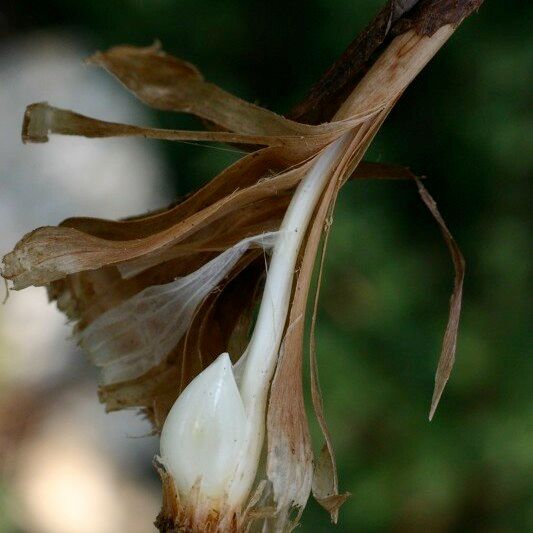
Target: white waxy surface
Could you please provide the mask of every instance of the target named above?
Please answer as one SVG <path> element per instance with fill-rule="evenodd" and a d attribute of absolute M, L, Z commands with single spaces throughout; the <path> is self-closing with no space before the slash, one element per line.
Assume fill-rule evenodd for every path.
<path fill-rule="evenodd" d="M 161 456 L 165 465 L 172 475 L 177 488 L 181 495 L 186 496 L 200 477 L 202 496 L 218 501 L 223 498 L 235 470 L 239 452 L 242 446 L 245 433 L 246 418 L 241 398 L 233 374 L 231 361 L 227 353 L 223 353 L 204 371 L 197 376 L 186 388 L 176 401 L 167 418 L 161 436 Z"/>

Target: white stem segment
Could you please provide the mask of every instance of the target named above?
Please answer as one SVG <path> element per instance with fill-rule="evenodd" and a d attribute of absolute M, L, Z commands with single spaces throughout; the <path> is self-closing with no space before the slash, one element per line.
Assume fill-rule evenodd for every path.
<path fill-rule="evenodd" d="M 225 353 L 192 381 L 175 403 L 165 422 L 161 437 L 161 456 L 174 479 L 180 495 L 186 498 L 195 483 L 208 505 L 215 509 L 218 503 L 233 508 L 241 508 L 254 482 L 265 433 L 266 405 L 269 387 L 275 369 L 287 317 L 297 259 L 309 223 L 322 193 L 340 158 L 351 134 L 347 133 L 331 144 L 318 157 L 297 188 L 285 215 L 273 251 L 257 321 L 247 349 L 239 362 L 239 390 L 232 371 L 228 371 L 229 357 Z"/>
<path fill-rule="evenodd" d="M 310 220 L 334 166 L 338 160 L 346 135 L 331 145 L 319 156 L 307 175 L 303 179 L 295 192 L 282 222 L 270 263 L 263 295 L 256 324 L 247 351 L 240 389 L 247 412 L 250 416 L 265 401 L 269 383 L 274 371 L 288 311 L 293 279 L 300 248 Z"/>
<path fill-rule="evenodd" d="M 345 134 L 325 149 L 298 186 L 290 203 L 281 225 L 278 239 L 274 247 L 257 320 L 250 342 L 246 351 L 242 376 L 240 380 L 240 392 L 248 420 L 245 441 L 237 467 L 237 472 L 229 494 L 230 500 L 237 501 L 248 495 L 254 480 L 265 434 L 265 420 L 268 391 L 275 369 L 283 333 L 287 318 L 296 263 L 304 237 L 313 213 L 345 146 L 349 134 Z"/>

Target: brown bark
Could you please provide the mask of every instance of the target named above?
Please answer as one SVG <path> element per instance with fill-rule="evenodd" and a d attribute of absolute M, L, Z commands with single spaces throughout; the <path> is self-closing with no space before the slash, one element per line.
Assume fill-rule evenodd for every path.
<path fill-rule="evenodd" d="M 341 55 L 327 70 L 322 77 L 311 89 L 307 97 L 292 109 L 287 117 L 296 121 L 315 124 L 329 121 L 347 97 L 377 59 L 395 37 L 411 30 L 420 35 L 432 35 L 441 27 L 449 24 L 456 27 L 469 15 L 480 7 L 484 0 L 389 0 L 367 27 L 360 32 Z"/>

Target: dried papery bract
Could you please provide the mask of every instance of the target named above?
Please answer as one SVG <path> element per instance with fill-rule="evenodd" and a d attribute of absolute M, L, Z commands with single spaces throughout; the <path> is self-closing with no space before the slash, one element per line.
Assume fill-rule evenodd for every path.
<path fill-rule="evenodd" d="M 311 344 L 311 397 L 325 442 L 314 459 L 303 399 L 302 366 L 306 308 L 315 261 L 340 188 L 351 177 L 402 177 L 413 178 L 409 172 L 363 163 L 362 157 L 400 95 L 466 16 L 481 4 L 481 0 L 390 1 L 293 114 L 294 121 L 243 101 L 206 81 L 195 67 L 162 52 L 159 46 L 144 48 L 122 46 L 94 55 L 90 62 L 104 67 L 143 102 L 158 109 L 192 113 L 206 122 L 212 131 L 165 130 L 102 121 L 40 103 L 28 107 L 23 126 L 24 142 L 45 142 L 51 133 L 92 137 L 129 136 L 236 143 L 252 151 L 186 199 L 166 210 L 122 221 L 81 218 L 68 219 L 59 226 L 38 229 L 24 237 L 4 260 L 3 276 L 18 289 L 31 285 L 47 285 L 50 296 L 75 324 L 75 334 L 104 372 L 99 395 L 109 410 L 139 406 L 159 432 L 163 427 L 162 458 L 156 462 L 163 484 L 163 507 L 156 524 L 161 531 L 244 531 L 256 526 L 280 532 L 294 528 L 311 492 L 336 522 L 339 508 L 348 495 L 339 493 L 334 453 L 322 406 L 314 340 Z M 454 362 L 464 271 L 463 258 L 427 191 L 419 184 L 421 196 L 442 229 L 456 268 L 456 280 L 431 409 L 432 416 Z M 277 234 L 263 293 L 259 290 L 268 262 L 264 234 Z M 263 297 L 254 331 L 250 333 L 256 299 Z M 265 471 L 258 469 L 262 447 L 266 455 Z M 314 183 L 311 195 L 304 195 L 307 186 Z M 306 212 L 301 220 L 292 215 Z"/>

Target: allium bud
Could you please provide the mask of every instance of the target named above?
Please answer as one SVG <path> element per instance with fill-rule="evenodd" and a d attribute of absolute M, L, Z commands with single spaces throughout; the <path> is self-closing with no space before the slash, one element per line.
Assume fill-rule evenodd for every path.
<path fill-rule="evenodd" d="M 186 388 L 177 400 L 168 415 L 162 431 L 160 448 L 162 460 L 173 477 L 178 491 L 186 498 L 196 486 L 208 505 L 218 509 L 228 496 L 227 489 L 234 475 L 239 455 L 245 437 L 246 415 L 239 391 L 233 373 L 231 361 L 227 353 L 223 353 L 205 370 L 198 375 Z"/>

